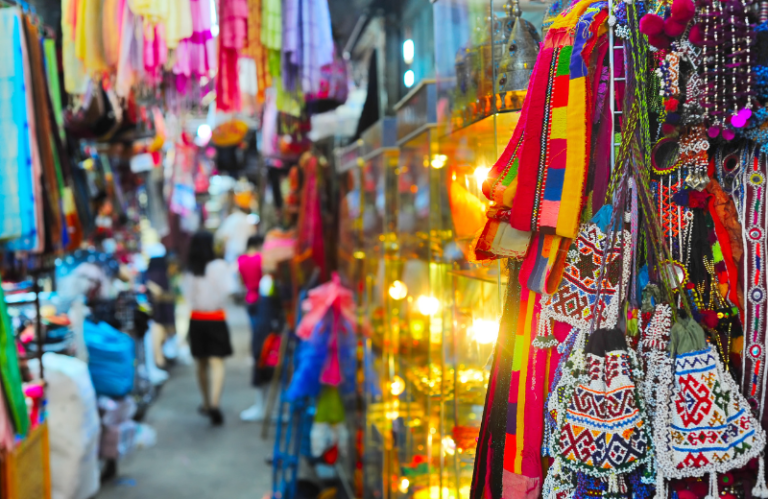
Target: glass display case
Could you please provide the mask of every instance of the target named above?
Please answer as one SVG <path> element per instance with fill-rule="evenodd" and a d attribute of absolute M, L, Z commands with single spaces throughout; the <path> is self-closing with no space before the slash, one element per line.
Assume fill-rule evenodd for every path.
<path fill-rule="evenodd" d="M 485 224 L 488 201 L 482 193 L 483 181 L 514 130 L 537 53 L 543 4 L 535 9 L 516 0 L 438 0 L 433 3 L 434 53 L 416 57 L 434 57 L 435 79 L 420 81 L 395 107 L 397 121 L 374 125 L 358 143 L 357 158 L 358 177 L 350 177 L 349 193 L 359 191 L 359 242 L 351 254 L 359 256 L 361 314 L 370 329 L 365 351 L 371 353 L 366 383 L 366 412 L 364 496 L 392 499 L 465 499 L 469 497 L 475 454 L 489 377 L 490 358 L 498 332 L 505 281 L 501 262 L 483 265 L 473 263 L 473 239 Z"/>

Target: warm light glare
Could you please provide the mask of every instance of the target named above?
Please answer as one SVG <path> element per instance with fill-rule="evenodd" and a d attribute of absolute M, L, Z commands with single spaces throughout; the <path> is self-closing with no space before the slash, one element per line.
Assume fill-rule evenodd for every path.
<path fill-rule="evenodd" d="M 405 389 L 405 384 L 403 379 L 399 376 L 395 376 L 393 380 L 390 385 L 390 388 L 392 395 L 397 396 L 401 395 Z"/>
<path fill-rule="evenodd" d="M 413 62 L 415 54 L 415 48 L 413 40 L 408 39 L 403 42 L 403 54 L 404 62 L 409 65 Z"/>
<path fill-rule="evenodd" d="M 417 298 L 416 303 L 417 308 L 422 315 L 431 316 L 437 313 L 440 307 L 440 303 L 438 299 L 433 296 L 428 296 L 422 295 Z"/>
<path fill-rule="evenodd" d="M 451 436 L 445 436 L 442 440 L 442 446 L 445 454 L 450 455 L 454 455 L 456 451 L 456 444 Z"/>
<path fill-rule="evenodd" d="M 388 291 L 391 298 L 395 300 L 400 300 L 404 299 L 407 295 L 408 291 L 406 286 L 403 282 L 399 280 L 395 280 L 390 286 Z"/>
<path fill-rule="evenodd" d="M 404 83 L 407 88 L 411 88 L 414 85 L 415 81 L 415 74 L 413 70 L 409 70 L 405 72 L 403 77 Z"/>
<path fill-rule="evenodd" d="M 442 154 L 436 154 L 433 158 L 431 162 L 431 166 L 436 169 L 439 169 L 444 167 L 448 159 L 446 155 Z"/>
<path fill-rule="evenodd" d="M 475 319 L 469 329 L 470 337 L 479 344 L 491 344 L 495 342 L 497 338 L 499 329 L 499 324 L 496 320 L 480 319 Z"/>
<path fill-rule="evenodd" d="M 404 477 L 401 481 L 399 485 L 399 491 L 403 494 L 407 494 L 410 483 L 408 479 Z"/>
<path fill-rule="evenodd" d="M 478 166 L 474 172 L 474 176 L 476 180 L 477 184 L 478 190 L 482 190 L 482 186 L 484 182 L 487 178 L 490 171 L 490 168 L 483 166 Z"/>

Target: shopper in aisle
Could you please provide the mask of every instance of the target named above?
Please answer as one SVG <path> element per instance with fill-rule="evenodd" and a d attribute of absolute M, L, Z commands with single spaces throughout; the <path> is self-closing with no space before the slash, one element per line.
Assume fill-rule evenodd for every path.
<path fill-rule="evenodd" d="M 191 310 L 188 338 L 192 355 L 196 360 L 199 386 L 203 400 L 200 412 L 210 417 L 212 424 L 216 426 L 223 424 L 224 419 L 219 405 L 224 383 L 225 374 L 224 359 L 233 353 L 228 326 L 226 322 L 224 309 L 228 299 L 235 289 L 235 283 L 225 261 L 216 257 L 214 250 L 214 239 L 212 234 L 206 231 L 200 231 L 193 236 L 190 243 L 187 270 L 183 278 L 182 289 L 185 298 Z"/>
<path fill-rule="evenodd" d="M 262 257 L 261 252 L 265 237 L 256 234 L 248 239 L 246 253 L 238 257 L 238 269 L 244 286 L 246 290 L 245 299 L 252 330 L 251 343 L 253 360 L 252 383 L 256 390 L 255 404 L 241 412 L 240 416 L 243 421 L 262 421 L 264 416 L 264 398 L 263 387 L 266 382 L 266 377 L 260 365 L 261 351 L 265 338 L 270 333 L 268 301 L 260 297 L 259 287 L 263 276 Z"/>

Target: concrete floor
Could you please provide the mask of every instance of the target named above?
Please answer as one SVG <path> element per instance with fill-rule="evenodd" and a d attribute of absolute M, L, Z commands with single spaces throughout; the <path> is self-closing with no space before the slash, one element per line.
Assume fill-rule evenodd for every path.
<path fill-rule="evenodd" d="M 250 332 L 244 308 L 233 308 L 227 312 L 236 354 L 227 361 L 227 376 L 222 403 L 226 421 L 224 427 L 212 428 L 208 420 L 197 413 L 200 400 L 193 367 L 178 365 L 171 369 L 171 375 L 144 421 L 157 431 L 157 444 L 152 448 L 135 450 L 119 463 L 118 477 L 103 486 L 96 499 L 143 499 L 152 498 L 175 499 L 260 499 L 270 492 L 271 486 L 271 468 L 266 461 L 272 453 L 274 438 L 274 426 L 267 441 L 261 439 L 261 424 L 240 422 L 238 415 L 240 411 L 251 405 L 254 395 L 250 383 Z"/>

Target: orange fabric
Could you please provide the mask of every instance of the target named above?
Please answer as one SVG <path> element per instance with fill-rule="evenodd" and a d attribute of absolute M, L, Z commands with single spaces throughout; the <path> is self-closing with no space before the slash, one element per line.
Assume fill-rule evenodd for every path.
<path fill-rule="evenodd" d="M 191 316 L 191 320 L 210 321 L 223 321 L 226 319 L 225 310 L 219 310 L 217 311 L 192 311 Z"/>

